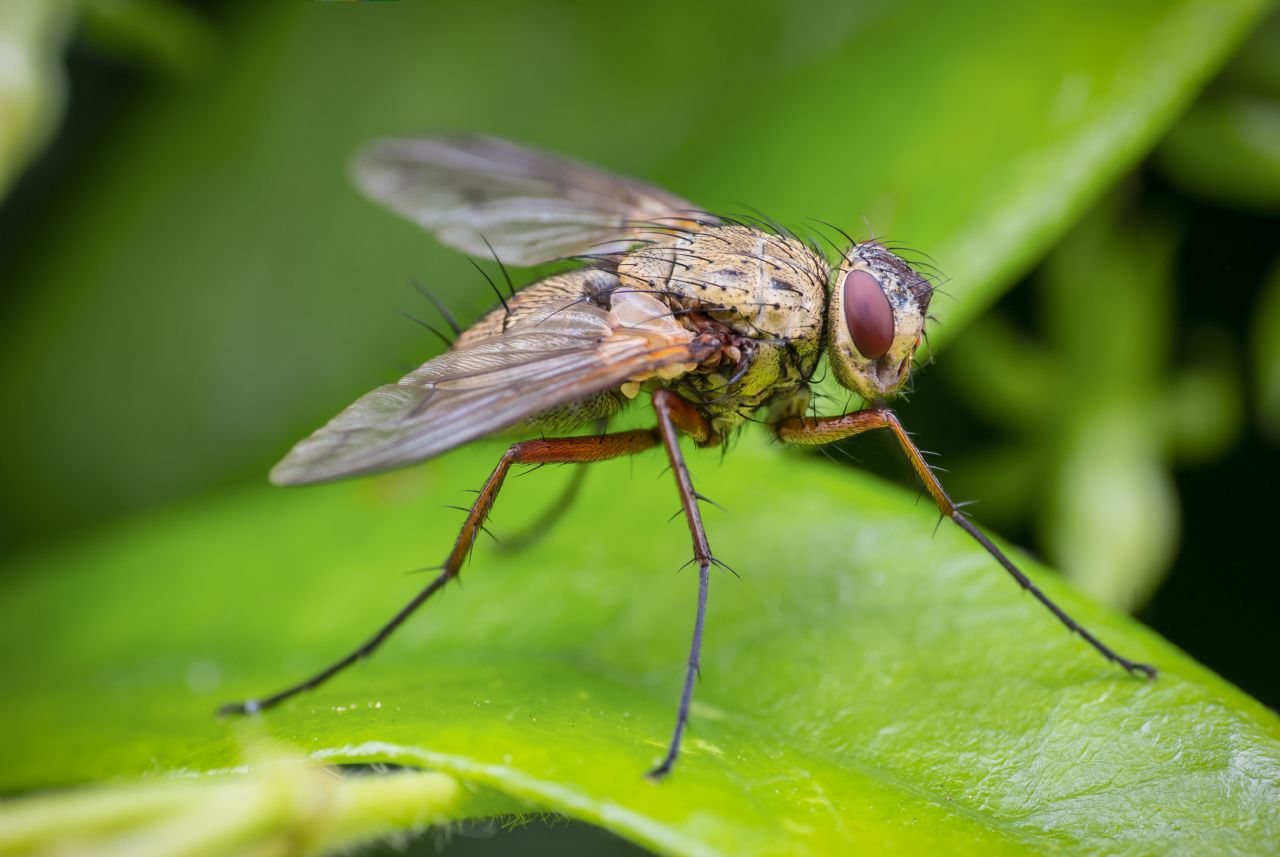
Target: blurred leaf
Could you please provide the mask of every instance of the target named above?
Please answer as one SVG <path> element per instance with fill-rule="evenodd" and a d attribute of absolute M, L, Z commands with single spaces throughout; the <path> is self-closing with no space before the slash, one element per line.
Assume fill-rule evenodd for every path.
<path fill-rule="evenodd" d="M 1175 555 L 1180 530 L 1180 516 L 1175 485 L 1165 463 L 1155 424 L 1146 409 L 1106 400 L 1098 405 L 1084 405 L 1060 431 L 1061 437 L 1048 486 L 1049 495 L 1040 509 L 1040 523 L 1050 555 L 1060 562 L 1070 580 L 1100 602 L 1131 612 L 1147 602 L 1164 578 Z"/>
<path fill-rule="evenodd" d="M 1276 264 L 1266 283 L 1257 309 L 1254 314 L 1253 343 L 1253 353 L 1255 365 L 1256 391 L 1258 414 L 1263 433 L 1274 443 L 1280 443 L 1280 264 Z"/>
<path fill-rule="evenodd" d="M 169 75 L 193 77 L 207 70 L 216 55 L 216 37 L 211 27 L 197 12 L 179 0 L 81 0 L 83 13 L 82 36 L 101 51 L 115 58 L 131 60 Z"/>
<path fill-rule="evenodd" d="M 178 771 L 192 774 L 237 764 L 242 742 L 260 730 L 322 762 L 386 762 L 446 771 L 527 804 L 593 822 L 664 854 L 795 854 L 1264 853 L 1280 838 L 1280 719 L 1133 622 L 1092 605 L 1036 567 L 1031 572 L 1063 606 L 1116 647 L 1163 669 L 1153 684 L 1125 675 L 1069 634 L 954 526 L 932 533 L 937 518 L 908 492 L 769 447 L 750 434 L 720 468 L 718 451 L 692 457 L 698 487 L 731 509 L 708 514 L 712 544 L 743 576 L 718 575 L 713 582 L 703 670 L 686 751 L 672 777 L 656 785 L 642 775 L 660 756 L 672 725 L 694 605 L 695 576 L 673 573 L 689 552 L 687 531 L 663 522 L 676 499 L 659 454 L 595 466 L 578 510 L 538 548 L 500 560 L 483 547 L 465 577 L 358 670 L 253 721 L 217 721 L 215 704 L 299 678 L 358 641 L 425 581 L 388 570 L 418 567 L 452 542 L 457 514 L 431 508 L 481 481 L 498 449 L 467 449 L 408 473 L 296 492 L 249 491 L 144 520 L 7 568 L 0 647 L 26 656 L 4 662 L 5 706 L 0 711 L 0 787 L 7 792 Z M 556 495 L 558 479 L 548 470 L 512 481 L 492 528 L 503 533 Z"/>
<path fill-rule="evenodd" d="M 142 95 L 129 123 L 96 145 L 73 186 L 57 188 L 20 249 L 0 254 L 0 274 L 17 300 L 0 315 L 0 394 L 23 419 L 5 422 L 0 481 L 22 489 L 4 492 L 0 515 L 8 539 L 30 539 L 103 514 L 258 475 L 292 441 L 360 393 L 430 355 L 436 346 L 391 311 L 419 306 L 404 281 L 422 275 L 463 318 L 474 317 L 492 298 L 465 261 L 355 197 L 343 173 L 350 152 L 374 135 L 425 128 L 474 128 L 514 137 L 656 181 L 713 208 L 735 210 L 745 200 L 790 223 L 817 216 L 861 233 L 864 213 L 875 231 L 931 252 L 951 279 L 937 305 L 936 343 L 982 312 L 1109 183 L 1147 150 L 1263 11 L 1262 0 L 1164 0 L 1100 5 L 1081 15 L 1078 3 L 749 3 L 730 16 L 718 4 L 650 4 L 644 22 L 626 5 L 509 2 L 493 4 L 242 3 L 225 32 L 225 64 L 209 79 Z"/>
<path fill-rule="evenodd" d="M 1043 490 L 1045 477 L 1052 463 L 1053 448 L 1031 442 L 1029 434 L 1027 442 L 995 442 L 964 457 L 954 467 L 949 463 L 946 469 L 946 485 L 952 496 L 977 504 L 971 511 L 985 524 L 998 529 L 1024 523 L 1029 515 L 1029 498 L 1034 498 Z"/>
<path fill-rule="evenodd" d="M 1262 18 L 1223 71 L 1223 78 L 1228 88 L 1241 90 L 1272 98 L 1280 98 L 1280 8 L 1273 3 L 1269 12 Z"/>
<path fill-rule="evenodd" d="M 1266 211 L 1280 211 L 1280 101 L 1241 94 L 1207 98 L 1183 119 L 1163 144 L 1159 153 L 1159 163 L 1169 177 L 1189 193 L 1227 205 Z"/>
<path fill-rule="evenodd" d="M 1226 205 L 1268 211 L 1280 210 L 1280 10 L 1273 9 L 1241 47 L 1213 87 L 1182 118 L 1157 150 L 1157 162 L 1166 175 L 1186 192 Z"/>
<path fill-rule="evenodd" d="M 1172 300 L 1177 230 L 1148 213 L 1125 215 L 1118 196 L 1095 211 L 1056 249 L 1045 266 L 1041 289 L 1047 346 L 1026 342 L 1011 322 L 985 318 L 951 353 L 945 365 L 946 381 L 994 425 L 1023 439 L 1013 449 L 995 457 L 988 453 L 957 464 L 957 483 L 974 496 L 995 498 L 1001 520 L 1034 517 L 1049 556 L 1075 584 L 1105 604 L 1131 611 L 1145 603 L 1163 580 L 1174 557 L 1179 535 L 1179 504 L 1170 470 L 1172 460 L 1201 460 L 1220 453 L 1238 434 L 1242 407 L 1232 342 L 1207 331 L 1174 331 Z M 1188 338 L 1195 363 L 1170 369 L 1173 336 Z"/>
<path fill-rule="evenodd" d="M 1059 401 L 1070 401 L 1072 410 L 1090 407 L 1098 401 L 1146 405 L 1140 400 L 1154 397 L 1167 372 L 1173 335 L 1173 261 L 1179 245 L 1180 229 L 1154 212 L 1126 210 L 1125 199 L 1117 195 L 1098 206 L 1053 252 L 1044 265 L 1042 285 L 1044 327 L 1059 365 Z"/>
<path fill-rule="evenodd" d="M 174 855 L 268 855 L 332 853 L 380 838 L 443 824 L 465 815 L 489 815 L 496 811 L 511 811 L 513 803 L 492 794 L 462 787 L 454 777 L 435 772 L 343 777 L 317 765 L 277 758 L 261 762 L 247 775 L 231 774 L 46 794 L 0 805 L 0 855 L 116 855 L 123 857 L 170 857 Z"/>
<path fill-rule="evenodd" d="M 1131 611 L 1145 604 L 1166 576 L 1176 550 L 1180 527 L 1178 498 L 1171 474 L 1172 452 L 1184 450 L 1218 451 L 1236 435 L 1241 421 L 1237 386 L 1198 357 L 1197 369 L 1209 373 L 1219 411 L 1209 419 L 1183 409 L 1181 398 L 1194 391 L 1171 364 L 1171 344 L 1176 332 L 1173 319 L 1174 261 L 1179 245 L 1177 229 L 1148 212 L 1126 216 L 1111 204 L 1088 218 L 1051 256 L 1044 273 L 1045 318 L 1062 362 L 1058 382 L 1059 441 L 1046 501 L 1039 509 L 1040 525 L 1053 560 L 1083 591 L 1111 606 Z M 1229 343 L 1204 353 L 1222 353 Z"/>
<path fill-rule="evenodd" d="M 0 199 L 5 194 L 28 161 L 41 147 L 53 131 L 62 112 L 64 89 L 61 55 L 71 17 L 71 4 L 57 0 L 6 0 L 0 6 Z"/>
<path fill-rule="evenodd" d="M 975 322 L 966 335 L 957 340 L 940 371 L 947 373 L 948 382 L 968 404 L 994 424 L 1009 426 L 1025 431 L 1042 431 L 1047 416 L 1055 410 L 1061 394 L 1056 388 L 1058 367 L 1054 355 L 1003 316 L 993 313 Z"/>
<path fill-rule="evenodd" d="M 1169 381 L 1169 388 L 1161 404 L 1163 411 L 1158 418 L 1167 433 L 1166 443 L 1174 459 L 1181 463 L 1202 463 L 1220 456 L 1239 436 L 1244 417 L 1244 387 L 1235 337 L 1223 331 L 1207 328 L 1190 332 L 1188 352 L 1195 355 L 1195 362 L 1178 368 Z"/>

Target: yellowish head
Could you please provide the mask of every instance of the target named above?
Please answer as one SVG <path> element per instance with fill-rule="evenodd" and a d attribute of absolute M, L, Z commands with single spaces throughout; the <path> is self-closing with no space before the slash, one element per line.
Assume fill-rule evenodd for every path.
<path fill-rule="evenodd" d="M 906 383 L 911 362 L 922 337 L 933 287 L 902 259 L 874 241 L 851 246 L 838 270 L 828 302 L 826 319 L 828 351 L 832 369 L 839 383 L 868 400 L 874 401 L 896 394 Z"/>

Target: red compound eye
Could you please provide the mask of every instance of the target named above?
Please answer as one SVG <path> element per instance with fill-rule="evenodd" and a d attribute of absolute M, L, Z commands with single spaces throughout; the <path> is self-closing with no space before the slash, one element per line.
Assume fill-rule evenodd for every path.
<path fill-rule="evenodd" d="M 891 348 L 894 337 L 894 317 L 892 308 L 877 279 L 865 270 L 853 270 L 846 276 L 843 286 L 843 309 L 847 328 L 859 353 L 865 358 L 873 360 L 883 356 Z"/>

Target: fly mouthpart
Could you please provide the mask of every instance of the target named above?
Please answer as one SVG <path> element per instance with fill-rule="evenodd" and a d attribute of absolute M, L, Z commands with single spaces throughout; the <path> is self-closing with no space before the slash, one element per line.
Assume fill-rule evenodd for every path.
<path fill-rule="evenodd" d="M 875 382 L 882 395 L 891 393 L 901 386 L 907 376 L 912 358 L 910 356 L 900 361 L 896 361 L 888 355 L 874 362 Z"/>

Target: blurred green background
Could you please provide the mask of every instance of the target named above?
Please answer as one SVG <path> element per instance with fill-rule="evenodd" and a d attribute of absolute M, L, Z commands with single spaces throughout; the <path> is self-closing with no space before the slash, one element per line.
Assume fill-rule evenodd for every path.
<path fill-rule="evenodd" d="M 714 210 L 761 209 L 795 227 L 817 217 L 864 236 L 869 228 L 929 253 L 945 275 L 933 340 L 938 352 L 899 411 L 924 446 L 938 452 L 950 487 L 988 527 L 1044 556 L 1089 593 L 1137 616 L 1264 703 L 1280 706 L 1272 617 L 1279 592 L 1269 534 L 1280 461 L 1280 31 L 1274 14 L 1248 36 L 1254 16 L 1170 92 L 1160 92 L 1162 53 L 1126 58 L 1112 79 L 1091 79 L 1079 69 L 1124 48 L 1140 22 L 1160 35 L 1214 20 L 1214 4 L 1185 4 L 1161 21 L 1156 3 L 1090 8 L 1051 4 L 1014 14 L 1008 4 L 569 4 L 34 2 L 0 6 L 7 67 L 0 124 L 0 392 L 8 417 L 0 427 L 0 542 L 9 554 L 29 553 L 200 494 L 259 479 L 290 444 L 357 395 L 435 353 L 439 344 L 394 313 L 430 314 L 408 280 L 426 281 L 464 321 L 487 309 L 492 296 L 464 259 L 357 197 L 344 166 L 357 145 L 379 134 L 469 128 L 512 137 L 657 182 Z M 1125 128 L 1122 109 L 1080 147 L 1079 174 L 1053 158 L 1101 102 L 1149 97 L 1163 105 L 1142 129 Z M 888 441 L 870 437 L 843 448 L 855 464 L 910 482 Z M 956 163 L 1007 164 L 1024 152 L 1042 152 L 1053 170 L 1027 159 L 1005 173 L 956 170 Z M 1134 67 L 1152 72 L 1130 95 Z M 936 19 L 913 39 L 918 15 Z"/>

